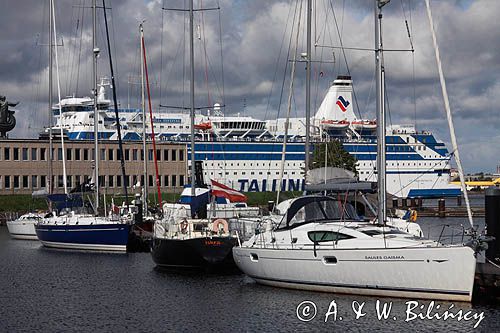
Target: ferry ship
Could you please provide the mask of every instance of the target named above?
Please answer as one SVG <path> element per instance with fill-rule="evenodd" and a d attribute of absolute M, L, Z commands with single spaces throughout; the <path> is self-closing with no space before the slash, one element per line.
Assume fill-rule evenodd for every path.
<path fill-rule="evenodd" d="M 212 179 L 241 191 L 276 191 L 281 185 L 281 190 L 302 190 L 305 153 L 305 118 L 290 118 L 286 144 L 284 175 L 280 185 L 280 171 L 284 141 L 286 119 L 262 120 L 246 116 L 224 116 L 219 104 L 214 104 L 213 109 L 196 115 L 195 120 L 196 137 L 195 150 L 195 161 L 202 161 L 204 178 L 207 183 Z M 427 131 L 416 131 L 413 125 L 391 125 L 387 130 L 387 192 L 398 197 L 440 197 L 461 195 L 460 187 L 450 184 L 451 156 L 444 143 Z M 376 160 L 377 143 L 376 134 L 377 124 L 375 120 L 359 119 L 354 113 L 352 103 L 352 80 L 350 76 L 339 76 L 333 82 L 311 122 L 311 143 L 339 140 L 345 149 L 357 159 L 357 169 L 360 181 L 377 182 Z M 70 140 L 90 140 L 94 138 L 93 100 L 89 97 L 79 98 L 72 97 L 61 100 L 61 106 L 55 105 L 52 111 L 57 123 L 53 128 L 54 133 L 59 133 L 62 127 L 65 136 Z M 157 140 L 175 142 L 186 142 L 189 151 L 190 119 L 188 112 L 153 112 L 154 132 Z M 149 115 L 144 116 L 142 109 L 118 109 L 123 139 L 134 141 L 142 140 L 143 125 L 146 129 L 146 140 L 152 139 Z M 100 139 L 117 140 L 115 114 L 104 94 L 107 83 L 103 78 L 99 86 L 98 101 L 98 133 Z"/>

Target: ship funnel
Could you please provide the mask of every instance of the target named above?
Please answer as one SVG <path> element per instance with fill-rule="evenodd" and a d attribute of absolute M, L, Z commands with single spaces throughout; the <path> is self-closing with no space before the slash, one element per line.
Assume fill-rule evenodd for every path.
<path fill-rule="evenodd" d="M 321 104 L 315 116 L 316 119 L 321 120 L 343 120 L 352 121 L 357 119 L 353 111 L 352 88 L 352 80 L 350 76 L 338 76 L 333 82 Z"/>

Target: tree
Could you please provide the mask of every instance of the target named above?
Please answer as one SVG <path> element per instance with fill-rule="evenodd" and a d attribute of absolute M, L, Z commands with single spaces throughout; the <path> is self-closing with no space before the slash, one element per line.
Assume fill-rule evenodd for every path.
<path fill-rule="evenodd" d="M 312 156 L 310 168 L 317 168 L 325 166 L 325 153 L 327 158 L 326 163 L 328 167 L 337 167 L 346 169 L 353 172 L 357 174 L 356 165 L 357 161 L 355 157 L 347 152 L 344 148 L 341 142 L 337 140 L 334 140 L 330 142 L 315 144 Z"/>

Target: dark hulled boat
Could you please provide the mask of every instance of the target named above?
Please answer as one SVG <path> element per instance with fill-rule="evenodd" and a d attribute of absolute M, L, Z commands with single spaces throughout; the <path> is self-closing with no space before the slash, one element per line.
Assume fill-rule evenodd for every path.
<path fill-rule="evenodd" d="M 232 254 L 232 249 L 237 243 L 236 237 L 198 237 L 189 239 L 166 239 L 154 238 L 152 242 L 152 246 L 151 250 L 153 259 L 156 264 L 161 267 L 207 268 L 228 269 L 234 268 L 235 265 Z"/>
<path fill-rule="evenodd" d="M 217 183 L 212 180 L 212 190 L 205 188 L 195 188 L 195 196 L 191 196 L 193 190 L 189 187 L 184 190 L 178 203 L 172 204 L 165 204 L 163 208 L 164 218 L 160 221 L 156 221 L 154 226 L 151 250 L 153 260 L 159 267 L 188 268 L 236 269 L 232 254 L 232 249 L 238 242 L 238 236 L 244 236 L 246 230 L 253 230 L 253 223 L 259 221 L 259 207 L 249 207 L 243 202 L 233 202 L 229 201 L 247 200 L 245 196 L 231 189 L 225 189 L 219 190 Z M 225 191 L 233 191 L 230 197 Z M 213 197 L 210 204 L 210 193 Z"/>

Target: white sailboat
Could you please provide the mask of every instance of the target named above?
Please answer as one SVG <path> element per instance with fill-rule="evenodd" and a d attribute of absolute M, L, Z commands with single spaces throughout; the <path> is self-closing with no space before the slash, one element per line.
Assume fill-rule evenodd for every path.
<path fill-rule="evenodd" d="M 30 212 L 31 213 L 24 214 L 17 218 L 13 220 L 7 221 L 7 227 L 10 234 L 12 238 L 16 239 L 31 240 L 38 240 L 35 230 L 35 225 L 41 220 L 43 216 L 39 214 Z"/>
<path fill-rule="evenodd" d="M 292 201 L 278 225 L 270 223 L 261 231 L 240 246 L 233 248 L 234 261 L 242 271 L 260 283 L 275 286 L 299 289 L 368 295 L 467 301 L 471 301 L 476 262 L 474 250 L 466 246 L 446 246 L 437 242 L 416 237 L 409 233 L 387 225 L 385 176 L 385 118 L 383 100 L 383 75 L 381 31 L 382 7 L 389 1 L 375 0 L 375 55 L 377 71 L 378 160 L 379 192 L 378 221 L 383 222 L 376 225 L 359 221 L 353 208 L 349 204 L 341 205 L 331 198 L 322 196 L 305 196 Z M 308 13 L 311 9 L 311 0 L 308 0 Z"/>

